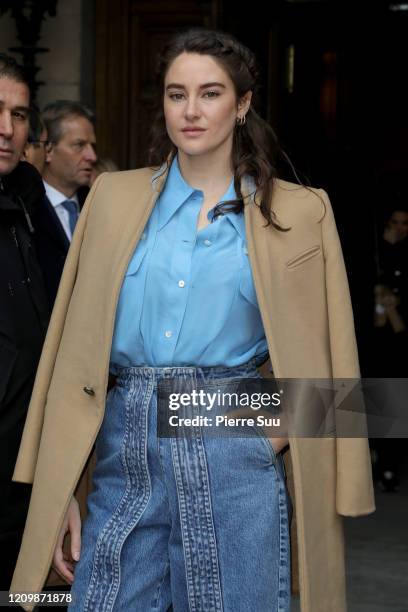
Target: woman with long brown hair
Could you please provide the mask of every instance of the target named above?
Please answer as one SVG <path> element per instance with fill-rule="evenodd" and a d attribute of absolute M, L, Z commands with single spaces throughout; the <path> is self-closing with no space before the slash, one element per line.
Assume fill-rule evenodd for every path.
<path fill-rule="evenodd" d="M 358 365 L 347 280 L 330 203 L 325 192 L 288 183 L 277 178 L 278 143 L 272 130 L 257 114 L 252 103 L 259 76 L 253 54 L 230 35 L 206 30 L 189 30 L 172 39 L 160 58 L 158 93 L 160 104 L 152 135 L 152 168 L 101 176 L 94 184 L 78 223 L 43 354 L 14 478 L 35 483 L 25 536 L 13 584 L 14 591 L 40 589 L 51 564 L 73 586 L 70 610 L 194 611 L 290 611 L 290 507 L 283 456 L 289 440 L 246 425 L 239 435 L 208 435 L 209 420 L 164 433 L 160 384 L 177 406 L 169 405 L 175 429 L 183 398 L 200 388 L 209 393 L 229 392 L 246 379 L 261 379 L 258 367 L 269 358 L 276 378 L 358 377 Z M 365 440 L 293 438 L 286 453 L 296 502 L 302 610 L 309 612 L 345 611 L 343 541 L 340 514 L 361 515 L 373 510 L 369 456 Z M 96 438 L 96 462 L 86 521 L 82 530 L 78 505 L 73 494 Z M 116 381 L 104 402 L 109 370 Z M 190 417 L 208 415 L 208 407 L 200 406 Z M 65 533 L 72 536 L 68 554 L 63 551 Z"/>

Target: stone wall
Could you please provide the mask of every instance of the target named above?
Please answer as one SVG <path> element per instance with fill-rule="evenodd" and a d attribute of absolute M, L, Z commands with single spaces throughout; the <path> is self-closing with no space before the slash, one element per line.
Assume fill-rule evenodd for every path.
<path fill-rule="evenodd" d="M 37 79 L 46 83 L 38 89 L 38 104 L 41 109 L 46 104 L 56 99 L 64 99 L 81 100 L 92 106 L 93 100 L 93 87 L 94 75 L 91 62 L 93 53 L 92 0 L 58 0 L 56 17 L 46 17 L 43 23 L 39 45 L 48 48 L 49 52 L 37 55 L 37 64 L 41 69 L 38 73 Z M 19 45 L 16 36 L 16 25 L 8 12 L 0 18 L 0 50 L 8 53 L 8 48 Z M 20 56 L 15 54 L 16 59 L 21 60 Z M 83 66 L 86 70 L 87 74 L 84 74 Z"/>

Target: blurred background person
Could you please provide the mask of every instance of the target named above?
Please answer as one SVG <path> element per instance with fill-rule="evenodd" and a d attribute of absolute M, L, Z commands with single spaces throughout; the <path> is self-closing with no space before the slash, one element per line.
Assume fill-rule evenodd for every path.
<path fill-rule="evenodd" d="M 392 288 L 383 282 L 376 285 L 374 289 L 375 304 L 374 309 L 374 320 L 373 341 L 371 349 L 372 358 L 371 371 L 373 376 L 380 378 L 406 378 L 408 374 L 407 355 L 408 336 L 407 322 L 401 311 L 401 299 L 398 293 L 394 292 Z M 401 466 L 405 456 L 406 440 L 402 438 L 378 438 L 371 440 L 370 445 L 372 450 L 373 468 L 373 476 L 384 492 L 389 492 L 398 490 L 401 478 Z"/>
<path fill-rule="evenodd" d="M 384 232 L 384 238 L 388 243 L 394 244 L 403 240 L 408 237 L 408 210 L 399 207 L 394 209 L 390 216 L 390 217 Z"/>
<path fill-rule="evenodd" d="M 387 217 L 382 237 L 379 244 L 379 268 L 384 282 L 391 290 L 398 299 L 398 309 L 403 317 L 407 318 L 408 312 L 408 210 L 403 203 L 395 203 Z"/>
<path fill-rule="evenodd" d="M 47 131 L 40 113 L 35 108 L 31 108 L 29 116 L 29 130 L 27 143 L 23 152 L 22 159 L 30 163 L 42 174 L 44 169 L 46 156 L 46 148 L 48 143 L 47 136 Z"/>
<path fill-rule="evenodd" d="M 372 337 L 370 345 L 370 376 L 381 378 L 406 378 L 408 373 L 407 350 L 408 346 L 407 271 L 408 243 L 408 211 L 401 202 L 395 202 L 386 215 L 378 242 L 377 263 L 378 280 L 374 288 L 374 307 Z M 406 440 L 398 438 L 378 438 L 371 440 L 374 476 L 385 493 L 398 490 L 401 478 L 401 469 L 405 455 Z"/>
<path fill-rule="evenodd" d="M 106 158 L 98 158 L 92 169 L 90 186 L 92 186 L 97 177 L 101 174 L 105 172 L 114 172 L 119 171 L 119 167 L 117 165 L 112 159 Z"/>
<path fill-rule="evenodd" d="M 371 376 L 396 378 L 408 376 L 408 368 L 406 356 L 408 345 L 407 333 L 408 319 L 408 280 L 407 276 L 408 250 L 408 211 L 401 202 L 397 201 L 390 207 L 385 215 L 378 241 L 378 246 L 376 256 L 377 280 L 374 289 L 373 344 L 371 349 L 372 361 L 370 367 Z"/>
<path fill-rule="evenodd" d="M 36 245 L 39 259 L 43 272 L 50 303 L 54 303 L 66 257 L 79 214 L 89 189 L 93 166 L 97 160 L 94 124 L 94 115 L 86 106 L 74 101 L 60 100 L 47 105 L 42 113 L 48 136 L 49 145 L 47 146 L 43 178 L 46 195 L 44 203 L 35 218 L 36 236 Z"/>
<path fill-rule="evenodd" d="M 401 298 L 390 287 L 385 284 L 377 284 L 374 289 L 375 299 L 374 326 L 378 329 L 385 329 L 392 334 L 399 334 L 402 339 L 406 337 L 401 333 L 407 331 L 406 323 L 402 314 L 398 309 L 401 304 Z M 394 364 L 394 359 L 391 365 L 387 360 L 387 372 L 383 371 L 383 375 L 389 374 L 389 376 L 398 377 L 399 371 L 401 374 L 406 373 L 407 365 L 398 361 Z M 385 357 L 389 361 L 389 355 Z"/>

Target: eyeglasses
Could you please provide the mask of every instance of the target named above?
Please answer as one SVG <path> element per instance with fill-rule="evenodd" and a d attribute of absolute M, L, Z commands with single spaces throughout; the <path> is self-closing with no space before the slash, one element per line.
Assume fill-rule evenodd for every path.
<path fill-rule="evenodd" d="M 51 141 L 45 140 L 28 140 L 28 144 L 30 144 L 37 148 L 43 146 L 44 148 L 52 143 L 49 142 Z"/>

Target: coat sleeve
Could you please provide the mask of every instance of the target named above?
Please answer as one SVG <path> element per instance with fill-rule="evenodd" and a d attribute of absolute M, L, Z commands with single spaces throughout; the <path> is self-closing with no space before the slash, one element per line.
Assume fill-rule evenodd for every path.
<path fill-rule="evenodd" d="M 337 441 L 337 472 L 336 499 L 337 513 L 346 516 L 356 516 L 370 513 L 375 510 L 371 465 L 366 429 L 366 421 L 363 398 L 358 389 L 358 382 L 360 378 L 358 355 L 351 302 L 347 276 L 340 242 L 331 205 L 326 192 L 319 190 L 325 205 L 325 212 L 321 222 L 323 250 L 325 263 L 327 305 L 328 309 L 330 348 L 333 379 L 350 379 L 351 386 L 355 383 L 356 390 L 353 395 L 353 410 L 348 411 L 336 408 L 336 419 L 339 423 Z M 342 437 L 348 432 L 362 437 Z"/>
<path fill-rule="evenodd" d="M 41 356 L 21 442 L 13 477 L 14 482 L 33 483 L 43 425 L 46 400 L 63 331 L 67 312 L 75 282 L 82 243 L 85 235 L 88 215 L 96 194 L 103 180 L 102 174 L 95 182 L 87 198 L 77 223 L 70 248 L 67 257 Z"/>

